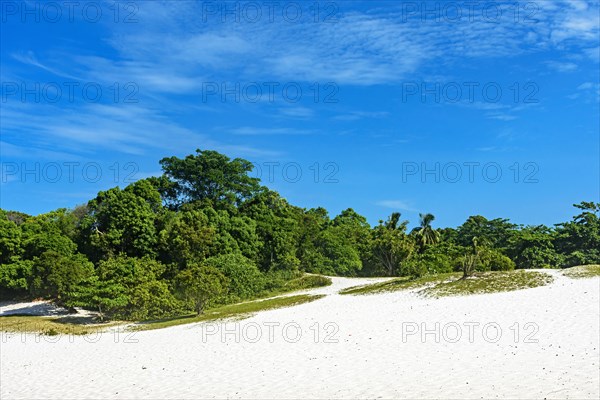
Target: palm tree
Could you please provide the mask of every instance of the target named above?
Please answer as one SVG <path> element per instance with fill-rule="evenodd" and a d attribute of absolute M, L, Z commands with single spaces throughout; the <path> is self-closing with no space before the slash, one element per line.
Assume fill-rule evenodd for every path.
<path fill-rule="evenodd" d="M 373 255 L 385 269 L 390 276 L 395 276 L 402 262 L 408 258 L 413 248 L 413 243 L 408 238 L 405 232 L 408 221 L 401 221 L 401 214 L 398 212 L 393 212 L 386 222 L 380 221 L 380 224 L 373 231 Z"/>
<path fill-rule="evenodd" d="M 414 229 L 413 231 L 417 238 L 417 241 L 421 252 L 423 252 L 428 245 L 432 245 L 438 243 L 440 239 L 440 233 L 436 229 L 432 228 L 431 224 L 435 218 L 434 214 L 428 213 L 424 214 L 419 214 L 420 218 L 420 226 Z"/>
<path fill-rule="evenodd" d="M 393 231 L 405 231 L 408 224 L 408 220 L 401 221 L 401 213 L 397 212 L 393 212 L 384 223 L 381 219 L 379 222 L 381 226 L 382 225 L 386 228 Z"/>

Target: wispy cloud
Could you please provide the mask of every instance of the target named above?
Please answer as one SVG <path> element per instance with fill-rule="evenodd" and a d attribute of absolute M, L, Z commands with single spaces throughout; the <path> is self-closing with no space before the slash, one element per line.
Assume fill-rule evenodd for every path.
<path fill-rule="evenodd" d="M 315 113 L 313 109 L 305 107 L 288 107 L 279 109 L 280 114 L 288 117 L 304 119 L 313 117 Z"/>
<path fill-rule="evenodd" d="M 567 96 L 567 98 L 573 100 L 581 98 L 585 101 L 593 101 L 597 102 L 600 101 L 600 83 L 592 82 L 585 82 L 581 84 L 576 88 L 577 91 Z"/>
<path fill-rule="evenodd" d="M 339 115 L 333 117 L 334 120 L 347 121 L 354 121 L 367 118 L 383 118 L 387 117 L 391 114 L 386 111 L 350 111 L 343 114 Z"/>
<path fill-rule="evenodd" d="M 418 211 L 412 207 L 406 202 L 402 200 L 380 200 L 375 203 L 375 205 L 386 208 L 398 210 L 411 211 L 413 212 Z"/>
<path fill-rule="evenodd" d="M 78 77 L 59 69 L 53 68 L 40 62 L 32 51 L 28 51 L 25 53 L 12 54 L 13 59 L 23 64 L 33 66 L 43 70 L 52 74 L 58 77 L 61 77 L 77 81 L 82 78 Z"/>
<path fill-rule="evenodd" d="M 250 136 L 267 135 L 307 135 L 314 134 L 316 131 L 308 130 L 304 130 L 289 128 L 272 128 L 250 127 L 241 127 L 237 128 L 231 129 L 227 131 L 236 135 Z"/>
<path fill-rule="evenodd" d="M 61 152 L 68 154 L 88 154 L 103 150 L 108 150 L 126 154 L 138 155 L 157 149 L 178 152 L 182 149 L 205 148 L 219 149 L 246 156 L 266 156 L 280 153 L 241 144 L 232 145 L 215 140 L 205 133 L 192 130 L 178 124 L 156 109 L 137 105 L 121 105 L 87 104 L 78 106 L 76 110 L 44 104 L 8 103 L 2 108 L 2 128 L 4 137 L 13 138 L 25 135 L 29 146 L 42 149 L 50 143 L 60 143 Z M 165 141 L 165 137 L 176 137 L 175 141 Z M 17 149 L 8 147 L 9 152 Z"/>
<path fill-rule="evenodd" d="M 493 24 L 482 18 L 458 23 L 425 22 L 418 16 L 403 21 L 399 16 L 402 8 L 391 3 L 382 8 L 341 7 L 337 23 L 307 23 L 293 24 L 280 20 L 270 23 L 228 23 L 199 21 L 201 5 L 196 2 L 139 2 L 139 22 L 132 27 L 125 24 L 109 24 L 105 42 L 110 49 L 99 56 L 84 52 L 74 55 L 63 48 L 48 49 L 41 56 L 28 49 L 12 54 L 12 62 L 36 68 L 63 78 L 108 84 L 135 82 L 144 101 L 134 105 L 78 103 L 66 107 L 48 104 L 3 104 L 2 125 L 4 142 L 16 144 L 15 137 L 26 134 L 28 141 L 42 150 L 57 144 L 61 151 L 85 154 L 101 148 L 131 154 L 142 154 L 150 149 L 207 147 L 229 149 L 248 155 L 273 154 L 276 150 L 259 148 L 243 143 L 227 144 L 181 120 L 182 104 L 191 109 L 195 106 L 178 99 L 201 94 L 203 83 L 216 80 L 236 82 L 269 81 L 331 82 L 355 86 L 394 85 L 407 79 L 416 80 L 441 73 L 449 65 L 477 59 L 509 58 L 553 49 L 565 57 L 547 63 L 548 68 L 564 72 L 576 71 L 580 59 L 598 61 L 598 5 L 585 2 L 543 3 L 535 16 L 535 22 L 517 23 L 510 17 Z M 319 132 L 309 129 L 300 129 L 283 125 L 282 127 L 240 127 L 227 131 L 238 136 L 289 135 L 311 135 Z M 518 119 L 521 104 L 458 104 L 483 110 L 486 118 L 503 121 Z M 291 121 L 315 117 L 315 108 L 297 105 L 276 108 L 276 115 Z M 389 117 L 386 111 L 337 111 L 334 120 L 351 121 Z M 589 92 L 597 96 L 597 86 L 581 87 L 574 96 Z M 164 141 L 165 134 L 176 137 L 177 141 Z"/>
<path fill-rule="evenodd" d="M 550 61 L 546 63 L 550 68 L 559 72 L 571 72 L 576 71 L 578 67 L 576 63 L 570 62 L 562 62 Z"/>

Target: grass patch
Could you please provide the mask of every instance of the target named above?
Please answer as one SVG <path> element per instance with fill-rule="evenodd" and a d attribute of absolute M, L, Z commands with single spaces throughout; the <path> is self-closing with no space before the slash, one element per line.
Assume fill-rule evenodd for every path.
<path fill-rule="evenodd" d="M 446 273 L 442 274 L 430 275 L 418 278 L 414 278 L 402 277 L 393 279 L 383 282 L 372 284 L 347 288 L 340 291 L 340 294 L 362 295 L 396 291 L 399 290 L 409 290 L 441 283 L 451 279 L 458 279 L 462 275 L 459 273 Z"/>
<path fill-rule="evenodd" d="M 331 285 L 333 281 L 327 276 L 307 274 L 296 278 L 286 280 L 282 277 L 275 287 L 262 292 L 252 299 L 240 303 L 217 306 L 206 311 L 204 315 L 191 314 L 152 321 L 139 322 L 132 328 L 138 330 L 159 329 L 165 327 L 204 321 L 235 317 L 244 318 L 249 317 L 252 313 L 264 310 L 286 307 L 316 300 L 324 296 L 308 295 L 299 295 L 286 297 L 268 298 L 296 291 Z M 95 323 L 88 317 L 60 316 L 55 317 L 35 316 L 24 314 L 14 314 L 6 316 L 0 316 L 0 332 L 25 332 L 51 336 L 67 334 L 78 335 L 92 334 L 113 326 L 124 324 L 126 321 L 114 321 L 102 323 Z"/>
<path fill-rule="evenodd" d="M 592 265 L 585 265 L 577 266 L 565 269 L 562 272 L 563 275 L 568 277 L 577 279 L 584 278 L 589 278 L 596 277 L 600 276 L 600 264 L 594 264 Z"/>
<path fill-rule="evenodd" d="M 284 285 L 281 289 L 283 292 L 287 292 L 306 289 L 319 287 L 330 286 L 332 282 L 331 278 L 321 275 L 305 275 L 301 277 L 291 280 Z"/>
<path fill-rule="evenodd" d="M 331 278 L 321 275 L 305 274 L 295 278 L 288 279 L 276 278 L 268 287 L 251 298 L 247 299 L 239 299 L 238 302 L 245 301 L 251 301 L 269 298 L 297 291 L 326 286 L 333 284 Z"/>
<path fill-rule="evenodd" d="M 463 273 L 450 273 L 431 275 L 414 279 L 403 277 L 379 283 L 362 286 L 353 287 L 341 290 L 340 294 L 360 295 L 382 293 L 403 290 L 418 289 L 417 293 L 422 295 L 436 297 L 465 295 L 511 291 L 547 285 L 553 281 L 553 276 L 542 272 L 518 270 L 519 271 L 505 271 L 477 273 L 466 280 L 460 279 Z"/>
<path fill-rule="evenodd" d="M 492 293 L 518 290 L 543 286 L 550 283 L 555 279 L 550 275 L 542 272 L 518 270 L 518 271 L 487 272 L 483 273 L 477 273 L 473 276 L 464 280 L 460 279 L 449 282 L 443 282 L 422 291 L 423 295 L 436 297 L 467 295 L 475 294 Z"/>
<path fill-rule="evenodd" d="M 149 330 L 158 329 L 185 324 L 209 321 L 231 318 L 235 317 L 241 319 L 250 317 L 254 313 L 261 311 L 280 308 L 287 307 L 314 301 L 324 297 L 324 295 L 305 295 L 294 296 L 271 298 L 273 299 L 259 300 L 222 306 L 207 310 L 205 313 L 199 316 L 192 314 L 182 316 L 163 320 L 140 323 L 133 327 L 134 330 Z"/>
<path fill-rule="evenodd" d="M 98 324 L 85 324 L 74 322 L 68 322 L 68 319 L 59 317 L 27 316 L 21 315 L 10 315 L 6 316 L 0 316 L 0 331 L 7 332 L 22 332 L 35 333 L 48 336 L 67 335 L 84 335 L 98 332 L 112 326 L 120 324 L 120 322 L 114 322 Z"/>

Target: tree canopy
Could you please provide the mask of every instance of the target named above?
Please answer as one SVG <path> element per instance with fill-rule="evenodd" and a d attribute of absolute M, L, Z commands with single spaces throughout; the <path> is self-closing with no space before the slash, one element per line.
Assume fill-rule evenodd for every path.
<path fill-rule="evenodd" d="M 490 219 L 478 215 L 469 217 L 460 227 L 436 228 L 434 214 L 422 213 L 417 227 L 408 232 L 408 222 L 396 211 L 372 228 L 362 215 L 349 208 L 332 217 L 323 207 L 305 209 L 292 205 L 278 193 L 260 185 L 260 181 L 249 176 L 253 165 L 247 160 L 230 158 L 215 151 L 199 150 L 184 158 L 172 157 L 161 159 L 163 175 L 140 180 L 123 188 L 116 187 L 100 192 L 87 203 L 71 210 L 63 208 L 33 217 L 16 211 L 0 210 L 0 293 L 3 298 L 48 298 L 67 306 L 78 306 L 97 310 L 108 318 L 142 319 L 159 318 L 192 311 L 200 313 L 210 306 L 255 298 L 267 292 L 280 290 L 305 272 L 345 276 L 417 276 L 456 271 L 472 272 L 532 268 L 565 267 L 581 264 L 600 263 L 600 203 L 584 202 L 575 205 L 577 214 L 569 221 L 550 226 L 520 226 L 502 218 Z"/>

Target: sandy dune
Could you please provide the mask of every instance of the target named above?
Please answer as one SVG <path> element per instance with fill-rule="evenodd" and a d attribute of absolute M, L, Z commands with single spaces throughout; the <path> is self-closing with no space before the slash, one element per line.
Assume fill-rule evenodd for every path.
<path fill-rule="evenodd" d="M 290 308 L 263 312 L 243 321 L 214 324 L 195 324 L 133 334 L 108 332 L 99 337 L 37 337 L 33 335 L 3 334 L 1 345 L 0 385 L 2 398 L 153 398 L 454 398 L 554 398 L 595 399 L 600 397 L 599 341 L 600 278 L 572 280 L 555 272 L 556 280 L 549 286 L 507 293 L 438 299 L 422 299 L 407 291 L 366 296 L 339 296 L 337 290 L 373 280 L 335 278 L 332 286 L 313 291 L 328 294 L 324 299 Z M 423 328 L 430 332 L 422 337 Z"/>

